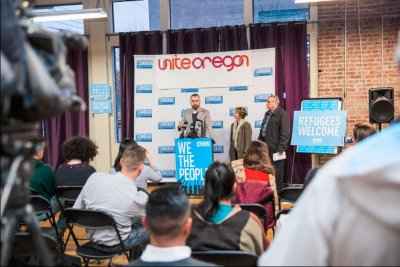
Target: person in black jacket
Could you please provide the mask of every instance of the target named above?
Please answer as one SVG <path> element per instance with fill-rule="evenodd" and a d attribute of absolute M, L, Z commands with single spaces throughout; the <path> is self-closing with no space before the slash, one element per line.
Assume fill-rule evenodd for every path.
<path fill-rule="evenodd" d="M 186 245 L 186 240 L 191 231 L 192 225 L 192 220 L 190 216 L 191 211 L 189 202 L 185 193 L 177 186 L 165 186 L 154 190 L 150 195 L 146 207 L 146 214 L 143 221 L 145 228 L 150 232 L 150 244 L 147 245 L 140 258 L 132 262 L 127 266 L 215 266 L 215 265 L 193 259 L 191 256 L 191 248 Z"/>
<path fill-rule="evenodd" d="M 269 152 L 275 168 L 276 175 L 277 187 L 278 191 L 282 189 L 284 181 L 285 173 L 285 159 L 278 160 L 277 158 L 284 158 L 283 155 L 287 150 L 290 137 L 290 127 L 288 115 L 286 111 L 279 106 L 279 99 L 276 95 L 272 95 L 267 98 L 266 106 L 268 110 L 265 114 L 262 123 L 259 135 L 258 140 L 265 142 L 269 148 Z"/>

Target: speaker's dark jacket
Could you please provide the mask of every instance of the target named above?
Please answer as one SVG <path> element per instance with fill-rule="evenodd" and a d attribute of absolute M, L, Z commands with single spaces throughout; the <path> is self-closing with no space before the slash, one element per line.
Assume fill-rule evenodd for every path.
<path fill-rule="evenodd" d="M 290 127 L 289 118 L 287 112 L 282 108 L 278 106 L 273 112 L 269 120 L 266 131 L 266 135 L 262 137 L 262 130 L 266 121 L 267 111 L 265 114 L 262 123 L 258 139 L 259 140 L 263 141 L 268 144 L 270 154 L 272 155 L 273 153 L 286 151 L 287 149 L 290 137 Z"/>

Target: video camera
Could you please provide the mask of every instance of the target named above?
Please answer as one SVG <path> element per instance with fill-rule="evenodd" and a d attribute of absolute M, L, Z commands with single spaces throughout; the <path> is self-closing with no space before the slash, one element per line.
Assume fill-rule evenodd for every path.
<path fill-rule="evenodd" d="M 28 228 L 37 236 L 40 231 L 29 206 L 29 194 L 28 181 L 31 174 L 32 156 L 37 149 L 29 140 L 34 136 L 38 134 L 39 122 L 61 114 L 66 111 L 80 111 L 85 109 L 85 103 L 76 93 L 74 73 L 66 63 L 67 47 L 73 48 L 77 47 L 84 48 L 88 45 L 85 37 L 64 32 L 62 33 L 50 32 L 31 22 L 30 17 L 30 9 L 22 4 L 19 0 L 1 0 L 1 49 L 0 53 L 1 67 L 1 106 L 0 110 L 1 134 L 1 224 L 2 242 L 1 265 L 7 265 L 11 255 L 12 240 L 20 220 L 28 224 Z M 46 258 L 46 248 L 42 248 L 43 265 L 48 266 L 52 265 Z M 38 247 L 44 247 L 44 243 L 38 238 L 37 243 Z"/>

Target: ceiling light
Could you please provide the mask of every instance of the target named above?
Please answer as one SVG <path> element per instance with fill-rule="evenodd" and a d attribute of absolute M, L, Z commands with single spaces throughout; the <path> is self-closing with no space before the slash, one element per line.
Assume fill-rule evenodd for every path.
<path fill-rule="evenodd" d="M 59 21 L 69 20 L 90 19 L 105 18 L 107 17 L 107 13 L 101 8 L 95 8 L 91 9 L 87 9 L 68 11 L 63 11 L 41 12 L 33 11 L 33 18 L 32 18 L 34 22 Z"/>

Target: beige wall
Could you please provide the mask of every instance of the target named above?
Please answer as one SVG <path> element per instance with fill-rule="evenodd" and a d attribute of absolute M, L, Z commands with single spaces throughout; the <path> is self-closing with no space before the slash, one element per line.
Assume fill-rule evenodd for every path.
<path fill-rule="evenodd" d="M 105 9 L 110 16 L 106 19 L 101 19 L 85 21 L 85 31 L 89 36 L 89 85 L 98 83 L 103 84 L 109 84 L 113 89 L 112 78 L 112 65 L 111 50 L 106 33 L 110 32 L 111 7 L 110 2 L 106 0 L 99 1 L 99 6 Z M 90 138 L 99 146 L 99 153 L 93 163 L 94 167 L 99 171 L 108 171 L 112 164 L 113 160 L 116 155 L 117 146 L 115 143 L 115 132 L 113 112 L 112 114 L 90 114 L 89 123 L 90 126 L 89 131 Z M 85 8 L 92 8 L 96 7 L 98 1 L 88 0 L 84 0 L 83 3 Z"/>

